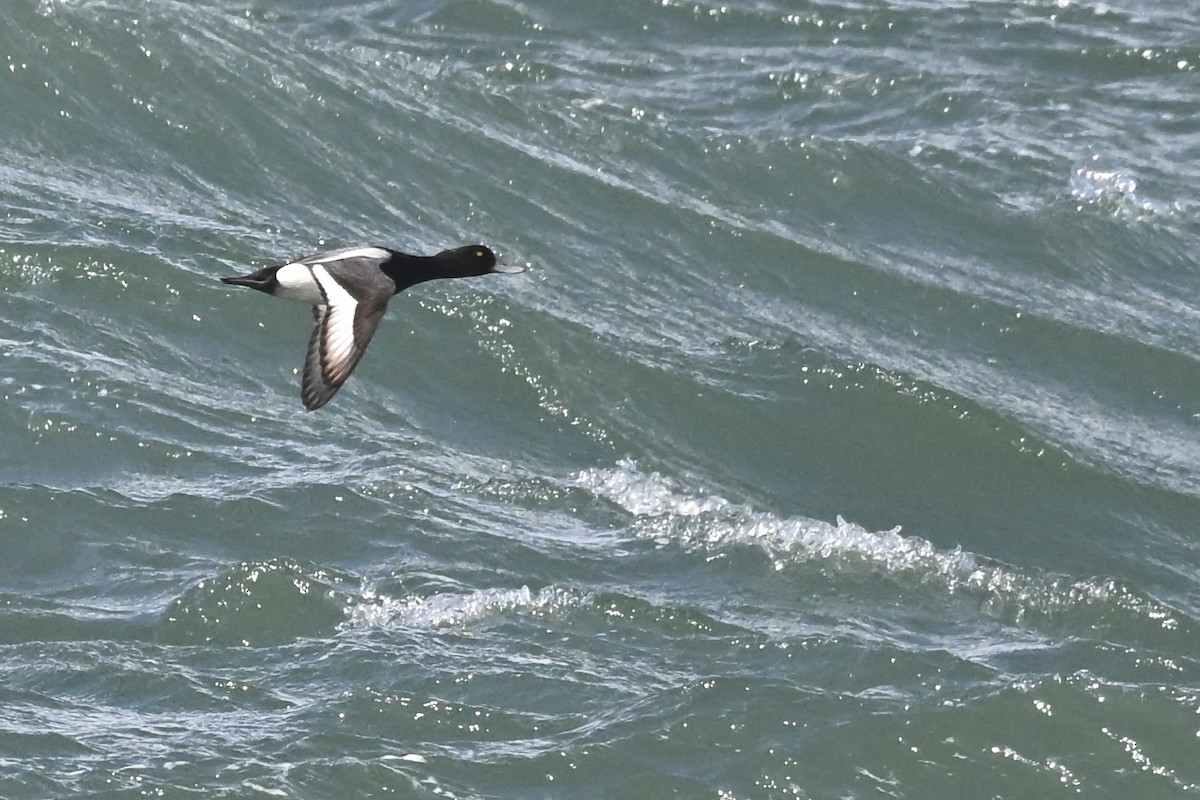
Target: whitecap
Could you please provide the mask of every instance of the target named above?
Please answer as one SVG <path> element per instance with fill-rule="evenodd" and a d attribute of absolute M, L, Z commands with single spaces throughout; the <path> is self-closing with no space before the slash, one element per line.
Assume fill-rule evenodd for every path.
<path fill-rule="evenodd" d="M 425 597 L 414 595 L 395 597 L 377 593 L 372 589 L 364 589 L 361 601 L 347 606 L 346 611 L 347 618 L 341 627 L 345 629 L 397 626 L 424 628 L 437 628 L 462 626 L 491 617 L 514 612 L 524 614 L 551 613 L 560 609 L 578 606 L 583 597 L 569 591 L 552 586 L 533 592 L 526 584 L 516 589 L 491 588 L 468 593 L 440 593 Z"/>
<path fill-rule="evenodd" d="M 1139 193 L 1137 179 L 1125 169 L 1103 165 L 1099 155 L 1093 154 L 1088 160 L 1074 167 L 1069 180 L 1069 189 L 1072 197 L 1079 202 L 1080 206 L 1095 206 L 1112 209 L 1116 213 L 1155 213 L 1166 210 L 1165 206 L 1151 200 Z"/>
<path fill-rule="evenodd" d="M 641 471 L 633 460 L 623 459 L 614 468 L 584 470 L 575 476 L 576 485 L 619 506 L 633 516 L 630 532 L 660 543 L 674 543 L 689 549 L 722 550 L 738 546 L 760 547 L 771 559 L 777 571 L 816 559 L 849 570 L 866 565 L 896 579 L 936 586 L 947 592 L 975 596 L 985 610 L 1018 623 L 1033 616 L 1053 615 L 1079 609 L 1120 610 L 1167 632 L 1180 628 L 1177 613 L 1113 579 L 1079 578 L 1019 569 L 958 548 L 942 548 L 921 537 L 902 534 L 900 527 L 874 532 L 838 516 L 835 523 L 801 517 L 782 517 L 733 502 L 716 495 L 687 492 L 659 473 Z"/>

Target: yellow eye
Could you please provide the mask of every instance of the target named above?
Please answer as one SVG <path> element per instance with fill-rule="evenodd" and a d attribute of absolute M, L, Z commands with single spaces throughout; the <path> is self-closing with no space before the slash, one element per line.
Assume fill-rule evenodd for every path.
<path fill-rule="evenodd" d="M 478 257 L 482 257 L 486 254 L 481 250 L 477 250 L 476 252 L 476 256 Z"/>

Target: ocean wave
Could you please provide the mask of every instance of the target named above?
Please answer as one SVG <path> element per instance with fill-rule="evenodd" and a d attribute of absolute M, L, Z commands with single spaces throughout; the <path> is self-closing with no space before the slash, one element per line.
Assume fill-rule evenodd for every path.
<path fill-rule="evenodd" d="M 786 518 L 738 504 L 717 495 L 687 492 L 671 479 L 656 472 L 643 472 L 633 460 L 623 459 L 615 467 L 584 470 L 575 477 L 576 484 L 613 503 L 634 517 L 628 528 L 634 535 L 667 544 L 708 551 L 747 546 L 761 548 L 778 572 L 810 561 L 853 573 L 866 566 L 895 581 L 935 587 L 954 596 L 974 599 L 985 612 L 1015 624 L 1035 627 L 1061 616 L 1089 615 L 1100 625 L 1109 614 L 1134 620 L 1149 630 L 1185 635 L 1197 626 L 1185 616 L 1116 579 L 1059 575 L 1014 567 L 958 548 L 944 549 L 921 537 L 902 534 L 900 527 L 874 532 L 838 517 L 835 523 L 800 517 Z"/>
<path fill-rule="evenodd" d="M 184 644 L 199 643 L 220 645 L 269 646 L 290 642 L 301 638 L 327 636 L 332 634 L 354 592 L 347 575 L 317 566 L 283 558 L 242 562 L 216 575 L 200 580 L 169 604 L 157 626 L 157 635 L 163 642 Z"/>

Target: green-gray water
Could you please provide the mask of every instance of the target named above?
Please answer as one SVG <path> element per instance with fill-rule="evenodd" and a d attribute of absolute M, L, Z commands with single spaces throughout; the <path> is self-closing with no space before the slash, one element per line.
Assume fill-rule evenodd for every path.
<path fill-rule="evenodd" d="M 615 2 L 7 0 L 0 36 L 0 794 L 6 800 L 60 797 L 859 798 L 1171 798 L 1200 790 L 1200 21 L 1191 2 Z M 302 412 L 297 379 L 311 320 L 306 308 L 220 285 L 217 278 L 329 247 L 375 243 L 423 253 L 479 240 L 526 273 L 423 285 L 397 297 L 357 372 L 325 410 Z"/>

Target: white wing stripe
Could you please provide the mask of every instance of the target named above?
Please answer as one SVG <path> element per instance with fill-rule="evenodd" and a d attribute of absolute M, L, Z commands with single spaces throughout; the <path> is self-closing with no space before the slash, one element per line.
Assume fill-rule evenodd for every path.
<path fill-rule="evenodd" d="M 335 251 L 307 260 L 308 263 L 314 266 L 347 259 L 362 258 L 377 259 L 381 260 L 386 259 L 389 255 L 388 251 L 375 247 L 361 247 Z"/>
<path fill-rule="evenodd" d="M 356 346 L 354 335 L 354 324 L 357 302 L 328 272 L 324 267 L 318 264 L 313 267 L 313 274 L 323 290 L 328 311 L 324 322 L 322 349 L 324 357 L 322 366 L 327 378 L 337 381 L 348 376 L 347 368 L 352 361 Z"/>

